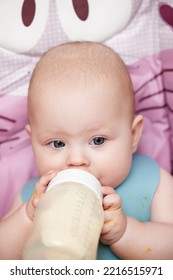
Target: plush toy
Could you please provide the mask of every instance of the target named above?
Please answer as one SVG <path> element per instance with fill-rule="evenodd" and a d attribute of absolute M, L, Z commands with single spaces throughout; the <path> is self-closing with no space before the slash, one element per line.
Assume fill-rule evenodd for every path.
<path fill-rule="evenodd" d="M 55 45 L 70 41 L 81 40 L 88 40 L 101 42 L 109 46 L 118 52 L 128 66 L 133 81 L 136 105 L 136 111 L 144 115 L 145 122 L 144 131 L 140 142 L 138 151 L 155 158 L 165 169 L 172 173 L 173 123 L 173 84 L 172 80 L 173 64 L 173 0 L 162 1 L 158 0 L 83 0 L 0 0 L 0 7 L 0 178 L 1 184 L 0 207 L 0 218 L 4 215 L 9 208 L 15 195 L 30 178 L 37 176 L 30 140 L 24 128 L 27 123 L 27 94 L 29 81 L 34 67 L 41 55 Z"/>

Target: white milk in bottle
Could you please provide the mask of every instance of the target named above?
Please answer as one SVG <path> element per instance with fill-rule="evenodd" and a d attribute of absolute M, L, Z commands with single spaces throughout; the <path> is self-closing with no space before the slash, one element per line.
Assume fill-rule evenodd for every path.
<path fill-rule="evenodd" d="M 104 218 L 102 204 L 102 195 L 100 182 L 91 174 L 85 171 L 78 169 L 68 169 L 58 173 L 58 174 L 49 184 L 47 192 L 41 197 L 36 210 L 33 227 L 32 231 L 23 252 L 23 259 L 96 259 L 97 249 Z"/>

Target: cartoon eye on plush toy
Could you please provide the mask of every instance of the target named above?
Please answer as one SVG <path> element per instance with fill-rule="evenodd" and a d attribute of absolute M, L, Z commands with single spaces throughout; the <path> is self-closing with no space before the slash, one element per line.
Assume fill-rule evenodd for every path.
<path fill-rule="evenodd" d="M 59 15 L 59 19 L 63 29 L 69 40 L 75 41 L 76 40 L 84 40 L 103 41 L 121 31 L 127 24 L 131 18 L 132 10 L 132 1 L 130 0 L 116 1 L 110 0 L 108 4 L 106 0 L 98 1 L 99 0 L 92 1 L 82 0 L 84 1 L 72 0 L 57 0 L 56 3 L 57 14 Z M 9 0 L 1 2 L 0 19 L 0 26 L 4 26 L 0 30 L 0 46 L 18 53 L 26 52 L 32 49 L 37 43 L 43 34 L 45 28 L 48 20 L 50 0 L 43 1 L 39 0 L 24 0 L 26 1 L 17 0 L 12 2 Z M 7 36 L 8 33 L 11 36 Z"/>
<path fill-rule="evenodd" d="M 112 0 L 108 1 L 104 0 L 100 1 L 97 0 L 93 1 L 82 0 L 84 1 L 75 0 L 71 1 L 67 0 L 56 0 L 60 20 L 63 29 L 66 34 L 71 41 L 81 40 L 98 41 L 104 41 L 109 38 L 118 33 L 126 26 L 129 21 L 131 17 L 132 11 L 132 0 L 120 0 L 116 1 Z"/>
<path fill-rule="evenodd" d="M 7 211 L 16 192 L 21 189 L 25 182 L 37 174 L 29 138 L 24 128 L 27 123 L 27 112 L 26 99 L 30 77 L 36 63 L 42 54 L 52 47 L 65 42 L 79 40 L 88 40 L 101 42 L 109 46 L 119 53 L 128 66 L 134 84 L 136 105 L 136 111 L 144 113 L 145 121 L 145 129 L 139 147 L 139 151 L 151 156 L 159 161 L 161 165 L 171 172 L 171 167 L 172 133 L 173 119 L 172 94 L 173 88 L 171 80 L 173 65 L 171 58 L 173 54 L 173 5 L 172 0 L 163 1 L 139 0 L 108 0 L 44 0 L 0 0 L 0 60 L 1 64 L 0 73 L 0 163 L 0 178 L 2 183 L 0 201 L 0 210 L 1 216 Z"/>
<path fill-rule="evenodd" d="M 23 1 L 19 0 L 12 1 L 8 0 L 2 0 L 0 6 L 0 46 L 4 48 L 12 51 L 18 53 L 22 52 L 26 52 L 34 47 L 43 33 L 48 19 L 49 11 L 49 0 L 44 1 L 44 6 L 43 1 L 39 0 L 35 1 L 36 0 L 27 0 Z"/>

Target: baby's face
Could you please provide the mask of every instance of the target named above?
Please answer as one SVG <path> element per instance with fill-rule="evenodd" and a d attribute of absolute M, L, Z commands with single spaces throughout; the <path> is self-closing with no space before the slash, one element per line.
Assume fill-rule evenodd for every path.
<path fill-rule="evenodd" d="M 31 122 L 31 132 L 32 142 L 37 164 L 40 175 L 52 169 L 59 171 L 70 168 L 77 168 L 85 170 L 96 176 L 102 185 L 115 187 L 121 183 L 127 175 L 131 166 L 132 148 L 132 123 L 129 118 L 128 113 L 124 111 L 123 103 L 115 92 L 121 90 L 105 78 L 98 81 L 96 83 L 83 85 L 79 82 L 77 86 L 72 84 L 62 85 L 60 81 L 57 85 L 45 85 L 41 94 L 36 97 L 35 104 L 35 112 Z"/>

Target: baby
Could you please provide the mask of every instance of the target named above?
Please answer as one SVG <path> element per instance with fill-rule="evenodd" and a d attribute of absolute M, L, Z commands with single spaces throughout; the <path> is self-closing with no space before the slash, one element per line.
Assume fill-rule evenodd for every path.
<path fill-rule="evenodd" d="M 103 195 L 104 223 L 100 237 L 100 242 L 109 248 L 112 253 L 123 259 L 173 259 L 173 178 L 164 170 L 158 168 L 159 179 L 151 200 L 151 211 L 149 221 L 142 222 L 134 217 L 126 214 L 123 208 L 121 195 L 116 192 L 116 188 L 122 184 L 132 172 L 133 159 L 143 127 L 143 119 L 141 115 L 134 116 L 134 95 L 131 80 L 124 64 L 117 54 L 107 47 L 97 43 L 85 42 L 63 44 L 54 48 L 44 55 L 37 65 L 33 73 L 30 84 L 28 99 L 29 122 L 27 130 L 31 137 L 34 152 L 40 178 L 35 185 L 35 190 L 25 203 L 20 193 L 16 198 L 10 211 L 3 219 L 0 224 L 0 259 L 21 259 L 23 248 L 32 228 L 35 210 L 40 197 L 45 193 L 48 184 L 59 171 L 70 168 L 77 168 L 85 170 L 91 173 L 101 182 Z"/>

